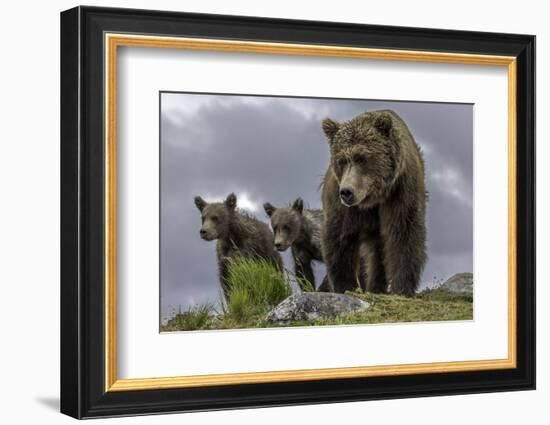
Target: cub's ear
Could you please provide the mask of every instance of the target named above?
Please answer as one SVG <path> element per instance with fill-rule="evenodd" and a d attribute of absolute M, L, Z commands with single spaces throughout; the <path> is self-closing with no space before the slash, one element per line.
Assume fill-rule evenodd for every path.
<path fill-rule="evenodd" d="M 267 202 L 263 204 L 264 209 L 266 213 L 269 217 L 271 217 L 273 213 L 274 213 L 276 209 L 273 205 L 268 202 Z"/>
<path fill-rule="evenodd" d="M 389 137 L 392 127 L 393 124 L 391 116 L 387 112 L 383 112 L 377 117 L 376 118 L 374 124 L 378 131 L 383 135 L 387 137 Z"/>
<path fill-rule="evenodd" d="M 207 202 L 203 200 L 200 196 L 197 196 L 194 198 L 194 202 L 197 208 L 202 212 L 204 208 L 207 204 Z"/>
<path fill-rule="evenodd" d="M 325 134 L 329 140 L 332 140 L 334 136 L 337 132 L 339 129 L 340 124 L 333 120 L 329 118 L 325 118 L 322 122 L 322 127 Z"/>
<path fill-rule="evenodd" d="M 230 193 L 227 197 L 224 203 L 228 209 L 233 210 L 236 208 L 237 202 L 237 198 L 235 194 L 234 193 Z"/>
<path fill-rule="evenodd" d="M 303 210 L 303 201 L 301 198 L 297 198 L 294 202 L 292 206 L 293 209 L 299 213 L 302 214 Z"/>

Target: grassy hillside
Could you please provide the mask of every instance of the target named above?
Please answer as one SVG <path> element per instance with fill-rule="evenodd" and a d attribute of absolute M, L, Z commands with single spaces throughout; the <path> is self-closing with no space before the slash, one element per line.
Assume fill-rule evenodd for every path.
<path fill-rule="evenodd" d="M 261 328 L 282 326 L 265 320 L 266 315 L 272 308 L 292 294 L 289 281 L 264 261 L 236 259 L 230 268 L 231 292 L 221 311 L 216 311 L 212 305 L 200 305 L 178 313 L 161 326 L 161 332 L 195 330 Z M 460 320 L 471 320 L 473 316 L 473 299 L 471 294 L 449 292 L 441 289 L 434 289 L 425 291 L 411 298 L 394 295 L 362 293 L 361 291 L 347 293 L 370 303 L 370 308 L 363 312 L 346 314 L 330 319 L 321 319 L 313 321 L 296 321 L 284 326 L 310 326 L 435 321 Z"/>
<path fill-rule="evenodd" d="M 395 295 L 362 293 L 347 293 L 370 303 L 371 307 L 366 312 L 344 315 L 333 319 L 316 321 L 310 325 L 360 324 L 411 322 L 462 320 L 473 320 L 473 300 L 471 294 L 460 294 L 436 289 L 423 292 L 412 298 Z M 303 326 L 307 324 L 294 323 L 293 326 Z"/>

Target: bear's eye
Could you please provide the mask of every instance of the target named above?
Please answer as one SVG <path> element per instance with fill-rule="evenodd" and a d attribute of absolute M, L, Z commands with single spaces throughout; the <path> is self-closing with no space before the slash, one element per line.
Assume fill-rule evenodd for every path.
<path fill-rule="evenodd" d="M 354 161 L 356 164 L 361 166 L 366 165 L 367 161 L 366 157 L 362 156 L 356 156 L 354 159 Z"/>
<path fill-rule="evenodd" d="M 343 157 L 341 158 L 339 158 L 336 163 L 337 163 L 338 168 L 342 169 L 346 167 L 347 163 L 347 159 Z"/>
<path fill-rule="evenodd" d="M 219 222 L 219 218 L 216 216 L 212 216 L 214 217 L 211 217 L 212 222 L 217 223 Z"/>
<path fill-rule="evenodd" d="M 285 232 L 289 232 L 290 231 L 290 227 L 288 225 L 284 225 L 283 228 L 283 229 Z"/>

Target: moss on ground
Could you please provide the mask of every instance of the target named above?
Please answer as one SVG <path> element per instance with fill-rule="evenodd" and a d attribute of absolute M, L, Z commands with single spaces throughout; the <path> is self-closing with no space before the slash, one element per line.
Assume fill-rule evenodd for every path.
<path fill-rule="evenodd" d="M 313 321 L 298 321 L 283 325 L 266 322 L 265 317 L 268 310 L 261 308 L 239 317 L 232 314 L 216 314 L 212 309 L 205 319 L 204 306 L 198 306 L 185 312 L 177 314 L 161 327 L 161 331 L 165 332 L 187 330 L 230 329 L 305 326 L 368 324 L 463 320 L 473 320 L 473 298 L 471 294 L 455 293 L 437 289 L 425 291 L 411 298 L 396 295 L 353 292 L 347 293 L 370 303 L 370 308 L 363 312 L 346 314 L 330 319 L 321 319 Z M 200 316 L 197 320 L 192 316 L 196 313 Z"/>

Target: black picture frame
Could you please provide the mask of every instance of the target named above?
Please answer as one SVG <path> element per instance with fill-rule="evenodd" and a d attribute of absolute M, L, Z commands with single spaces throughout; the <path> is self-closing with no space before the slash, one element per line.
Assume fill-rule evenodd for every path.
<path fill-rule="evenodd" d="M 474 32 L 229 16 L 123 9 L 77 7 L 61 13 L 61 413 L 80 418 L 306 404 L 535 389 L 535 37 L 530 35 Z M 104 269 L 104 144 L 104 32 L 131 33 L 287 43 L 305 43 L 322 45 L 513 56 L 517 59 L 517 367 L 513 369 L 287 382 L 131 391 L 106 392 L 104 382 Z"/>

